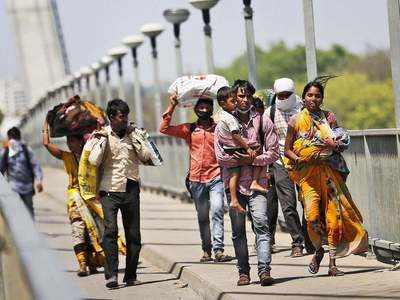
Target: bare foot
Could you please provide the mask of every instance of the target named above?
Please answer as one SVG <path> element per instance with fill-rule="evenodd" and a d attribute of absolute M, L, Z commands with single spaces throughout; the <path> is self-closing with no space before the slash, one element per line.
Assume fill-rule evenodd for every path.
<path fill-rule="evenodd" d="M 251 183 L 250 190 L 257 191 L 265 193 L 267 192 L 267 189 L 256 181 L 254 181 Z"/>

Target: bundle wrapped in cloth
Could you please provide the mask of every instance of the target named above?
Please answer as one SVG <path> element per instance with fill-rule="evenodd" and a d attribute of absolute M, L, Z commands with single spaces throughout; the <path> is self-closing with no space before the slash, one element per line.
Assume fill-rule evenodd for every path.
<path fill-rule="evenodd" d="M 105 115 L 101 108 L 98 107 L 90 102 L 82 101 L 77 94 L 69 99 L 66 103 L 61 103 L 48 112 L 46 117 L 50 128 L 50 137 L 61 137 L 71 135 L 83 135 L 91 133 L 105 123 Z"/>
<path fill-rule="evenodd" d="M 179 107 L 192 108 L 199 98 L 216 99 L 217 93 L 220 88 L 229 85 L 228 81 L 223 77 L 218 75 L 210 74 L 209 75 L 189 76 L 183 76 L 176 79 L 169 88 L 167 92 L 171 94 L 176 92 Z"/>

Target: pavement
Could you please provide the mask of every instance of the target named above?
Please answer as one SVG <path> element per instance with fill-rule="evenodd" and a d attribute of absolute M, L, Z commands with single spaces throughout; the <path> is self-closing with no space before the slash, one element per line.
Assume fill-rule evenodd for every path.
<path fill-rule="evenodd" d="M 342 277 L 332 278 L 327 276 L 328 268 L 328 257 L 324 258 L 318 275 L 312 275 L 306 270 L 312 256 L 305 256 L 301 258 L 289 258 L 291 237 L 284 233 L 277 233 L 276 239 L 279 252 L 273 255 L 272 264 L 272 275 L 275 279 L 274 285 L 262 288 L 258 281 L 256 256 L 253 250 L 254 235 L 247 226 L 249 245 L 252 283 L 248 286 L 236 287 L 237 276 L 236 261 L 224 263 L 200 263 L 199 259 L 202 253 L 196 214 L 193 204 L 187 203 L 161 195 L 148 192 L 141 193 L 141 227 L 143 247 L 141 253 L 141 262 L 137 277 L 143 284 L 126 288 L 122 286 L 115 290 L 109 290 L 104 287 L 104 279 L 102 273 L 79 279 L 75 273 L 77 266 L 72 250 L 69 223 L 66 215 L 65 190 L 67 179 L 62 170 L 45 168 L 45 192 L 35 198 L 37 228 L 42 233 L 51 249 L 55 252 L 58 262 L 71 280 L 75 280 L 82 290 L 82 294 L 89 299 L 124 299 L 128 298 L 143 299 L 262 299 L 337 299 L 400 299 L 400 271 L 389 271 L 390 266 L 362 256 L 350 256 L 337 261 L 338 266 L 347 273 Z M 225 215 L 225 231 L 226 253 L 234 255 L 229 217 Z M 123 256 L 119 268 L 124 266 Z"/>

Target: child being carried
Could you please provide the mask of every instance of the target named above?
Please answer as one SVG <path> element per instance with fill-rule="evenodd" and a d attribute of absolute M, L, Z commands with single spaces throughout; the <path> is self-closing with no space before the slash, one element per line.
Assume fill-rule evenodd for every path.
<path fill-rule="evenodd" d="M 261 147 L 258 143 L 254 144 L 250 144 L 240 135 L 241 127 L 238 120 L 233 114 L 236 109 L 236 101 L 234 97 L 234 93 L 230 87 L 223 87 L 218 90 L 217 97 L 218 103 L 223 110 L 219 113 L 219 120 L 220 128 L 224 135 L 232 138 L 230 140 L 226 139 L 222 145 L 222 147 L 227 154 L 233 154 L 236 152 L 246 153 L 252 157 L 250 158 L 255 158 L 258 154 L 256 149 Z M 232 202 L 234 203 L 238 201 L 236 193 L 240 176 L 241 166 L 236 166 L 229 168 L 230 175 L 229 186 Z M 268 190 L 259 183 L 264 167 L 257 166 L 253 166 L 253 180 L 249 189 L 256 191 L 265 192 Z"/>

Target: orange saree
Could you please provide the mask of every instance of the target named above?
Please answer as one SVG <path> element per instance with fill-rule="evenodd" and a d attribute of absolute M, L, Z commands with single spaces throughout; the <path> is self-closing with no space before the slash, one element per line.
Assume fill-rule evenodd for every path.
<path fill-rule="evenodd" d="M 334 167 L 330 161 L 333 155 L 340 156 L 340 154 L 322 147 L 322 140 L 327 137 L 334 138 L 332 130 L 326 116 L 328 112 L 322 112 L 319 116 L 311 114 L 307 109 L 303 109 L 300 113 L 293 118 L 290 125 L 294 128 L 295 140 L 292 150 L 300 157 L 301 163 L 297 166 L 292 165 L 290 161 L 285 160 L 285 164 L 293 181 L 300 187 L 307 223 L 307 228 L 310 238 L 317 250 L 322 246 L 322 240 L 326 239 L 329 247 L 329 253 L 332 258 L 336 258 L 367 251 L 368 247 L 368 236 L 362 224 L 363 220 L 361 215 L 352 198 L 341 173 Z M 329 117 L 334 118 L 331 112 Z"/>

